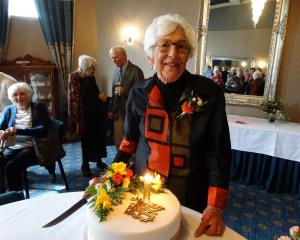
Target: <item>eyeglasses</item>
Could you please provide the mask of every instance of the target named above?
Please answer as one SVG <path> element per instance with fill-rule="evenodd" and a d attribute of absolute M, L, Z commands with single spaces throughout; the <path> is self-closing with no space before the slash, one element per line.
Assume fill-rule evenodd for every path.
<path fill-rule="evenodd" d="M 180 40 L 176 42 L 172 42 L 171 40 L 165 39 L 161 39 L 156 45 L 160 52 L 164 53 L 168 53 L 173 45 L 176 47 L 178 53 L 181 54 L 187 54 L 190 50 L 191 48 L 187 40 Z"/>

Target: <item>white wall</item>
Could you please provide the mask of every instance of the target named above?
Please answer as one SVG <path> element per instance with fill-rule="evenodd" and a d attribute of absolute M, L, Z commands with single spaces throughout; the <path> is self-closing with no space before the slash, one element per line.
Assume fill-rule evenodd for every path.
<path fill-rule="evenodd" d="M 77 69 L 78 65 L 78 57 L 83 54 L 91 56 L 98 59 L 98 50 L 99 44 L 97 31 L 98 27 L 98 24 L 96 20 L 96 8 L 95 10 L 97 0 L 76 0 L 75 4 L 74 28 L 74 43 L 73 70 Z M 103 81 L 101 81 L 99 67 L 99 60 L 98 62 L 98 66 L 96 69 L 95 76 L 97 83 L 100 88 L 101 92 L 104 91 L 105 87 Z"/>
<path fill-rule="evenodd" d="M 146 27 L 151 23 L 154 18 L 163 14 L 172 13 L 176 13 L 186 18 L 196 31 L 199 2 L 198 0 L 163 0 L 129 0 L 131 1 L 116 0 L 106 1 L 108 0 L 98 0 L 96 5 L 97 17 L 98 42 L 99 50 L 98 56 L 101 81 L 106 82 L 106 90 L 109 96 L 111 93 L 111 82 L 114 66 L 109 55 L 109 49 L 115 45 L 122 45 L 127 51 L 128 59 L 138 66 L 143 70 L 145 77 L 150 77 L 153 73 L 150 68 L 147 61 L 146 56 L 143 50 L 143 37 Z M 121 34 L 123 27 L 132 26 L 138 29 L 138 36 L 135 42 L 132 46 L 127 46 Z M 188 62 L 188 69 L 193 72 L 195 68 L 194 65 L 194 58 Z"/>
<path fill-rule="evenodd" d="M 246 58 L 253 58 L 257 61 L 261 60 L 268 61 L 269 47 L 270 45 L 272 29 L 257 29 L 253 30 L 249 29 L 245 30 L 221 31 L 209 31 L 208 34 L 207 59 L 209 59 L 213 56 L 227 57 Z"/>
<path fill-rule="evenodd" d="M 125 1 L 117 0 L 76 0 L 74 4 L 79 4 L 79 9 L 75 13 L 77 23 L 74 41 L 75 53 L 75 61 L 77 61 L 77 56 L 82 53 L 86 53 L 98 57 L 99 65 L 97 69 L 97 80 L 106 82 L 106 91 L 110 94 L 110 82 L 113 66 L 108 53 L 109 48 L 115 44 L 123 43 L 119 35 L 121 27 L 127 23 L 132 23 L 140 29 L 140 38 L 134 47 L 127 47 L 130 59 L 144 70 L 145 76 L 149 76 L 151 72 L 147 64 L 146 58 L 142 50 L 142 35 L 144 34 L 145 26 L 149 25 L 153 18 L 164 13 L 179 13 L 187 18 L 196 29 L 198 12 L 198 1 L 192 0 L 185 1 L 171 0 L 160 1 L 156 0 L 129 0 Z M 290 1 L 290 13 L 288 18 L 287 31 L 276 94 L 283 103 L 292 121 L 300 122 L 300 98 L 298 93 L 300 81 L 299 82 L 300 69 L 298 60 L 300 53 L 299 41 L 300 37 L 300 17 L 299 13 L 300 1 Z M 11 31 L 9 39 L 7 57 L 6 59 L 11 60 L 27 54 L 46 60 L 51 60 L 38 20 L 30 20 L 15 18 L 11 23 Z M 252 116 L 260 116 L 261 112 L 258 108 L 235 106 L 227 106 L 228 113 L 231 113 Z M 192 58 L 189 69 L 193 71 L 193 65 L 194 61 Z M 248 38 L 244 44 L 249 47 Z M 223 36 L 217 38 L 224 40 Z"/>
<path fill-rule="evenodd" d="M 38 19 L 17 17 L 12 17 L 10 23 L 9 30 L 8 46 L 6 60 L 13 60 L 19 57 L 23 57 L 28 54 L 43 60 L 51 60 L 50 54 L 43 35 Z"/>

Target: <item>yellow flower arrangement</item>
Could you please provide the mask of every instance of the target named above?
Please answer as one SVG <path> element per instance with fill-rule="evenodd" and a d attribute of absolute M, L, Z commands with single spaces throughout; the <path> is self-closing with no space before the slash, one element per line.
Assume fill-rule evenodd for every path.
<path fill-rule="evenodd" d="M 127 188 L 128 188 L 128 187 L 130 183 L 130 178 L 129 177 L 125 177 L 123 181 L 123 183 L 122 187 Z"/>
<path fill-rule="evenodd" d="M 111 168 L 115 174 L 118 173 L 122 175 L 126 175 L 127 174 L 126 169 L 126 164 L 124 162 L 121 162 L 117 163 L 113 163 L 111 167 Z"/>
<path fill-rule="evenodd" d="M 99 190 L 99 194 L 96 199 L 95 206 L 96 209 L 98 209 L 102 207 L 108 209 L 112 208 L 111 207 L 110 199 L 108 195 L 107 194 L 106 190 L 104 188 L 100 188 Z"/>
<path fill-rule="evenodd" d="M 139 177 L 134 176 L 132 170 L 128 169 L 123 161 L 118 163 L 114 163 L 107 167 L 107 172 L 92 185 L 87 188 L 86 192 L 91 198 L 89 201 L 89 206 L 93 208 L 95 213 L 99 218 L 99 222 L 104 221 L 111 210 L 112 212 L 113 206 L 119 205 L 122 201 L 124 197 L 124 192 L 130 192 L 134 193 L 141 192 L 143 188 L 143 183 Z M 152 191 L 156 193 L 162 192 L 162 183 L 159 174 L 155 174 L 154 179 L 152 183 Z"/>

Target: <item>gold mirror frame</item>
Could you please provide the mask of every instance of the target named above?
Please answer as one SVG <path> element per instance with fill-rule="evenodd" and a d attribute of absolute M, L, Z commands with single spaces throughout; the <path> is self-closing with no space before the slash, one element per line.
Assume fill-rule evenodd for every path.
<path fill-rule="evenodd" d="M 225 93 L 226 103 L 234 105 L 255 106 L 259 106 L 263 99 L 273 99 L 275 98 L 277 82 L 279 73 L 280 64 L 283 47 L 286 31 L 286 27 L 288 15 L 289 4 L 289 0 L 276 0 L 276 4 L 273 27 L 270 45 L 268 64 L 264 93 L 264 96 L 244 95 L 241 94 Z M 206 63 L 207 40 L 208 30 L 208 25 L 210 9 L 210 0 L 200 0 L 197 35 L 196 50 L 196 55 L 195 68 L 196 74 L 202 74 L 204 71 Z"/>

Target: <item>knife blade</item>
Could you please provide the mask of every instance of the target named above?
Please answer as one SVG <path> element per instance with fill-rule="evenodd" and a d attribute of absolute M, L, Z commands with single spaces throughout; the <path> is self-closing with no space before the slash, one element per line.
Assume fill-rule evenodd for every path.
<path fill-rule="evenodd" d="M 83 198 L 77 202 L 64 212 L 54 219 L 48 223 L 41 227 L 45 228 L 53 226 L 59 223 L 67 218 L 80 208 L 85 205 L 88 201 L 86 198 Z"/>
<path fill-rule="evenodd" d="M 88 201 L 87 198 L 90 196 L 86 193 L 84 193 L 83 198 L 77 202 L 64 212 L 54 219 L 48 223 L 41 227 L 44 228 L 45 228 L 53 226 L 59 223 L 67 218 L 80 208 L 85 205 Z M 131 160 L 127 165 L 127 168 L 129 168 L 133 165 L 134 161 L 135 160 Z M 107 173 L 107 169 L 102 175 L 102 177 Z"/>

